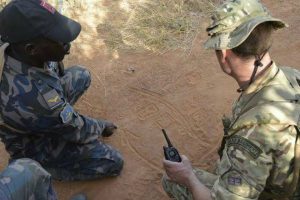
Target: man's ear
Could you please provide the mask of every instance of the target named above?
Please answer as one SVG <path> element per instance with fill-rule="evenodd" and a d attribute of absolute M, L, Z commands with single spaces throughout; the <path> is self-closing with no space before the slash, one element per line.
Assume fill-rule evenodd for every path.
<path fill-rule="evenodd" d="M 230 50 L 216 50 L 216 54 L 218 59 L 220 63 L 221 65 L 221 63 L 224 64 L 227 62 L 228 52 Z"/>
<path fill-rule="evenodd" d="M 227 65 L 229 60 L 228 59 L 230 55 L 232 52 L 231 50 L 227 49 L 226 50 L 222 50 L 221 49 L 222 53 L 223 58 L 222 56 L 223 61 L 227 63 Z"/>
<path fill-rule="evenodd" d="M 31 43 L 29 43 L 24 46 L 24 50 L 27 55 L 32 56 L 36 55 L 38 53 L 38 49 L 36 45 Z"/>

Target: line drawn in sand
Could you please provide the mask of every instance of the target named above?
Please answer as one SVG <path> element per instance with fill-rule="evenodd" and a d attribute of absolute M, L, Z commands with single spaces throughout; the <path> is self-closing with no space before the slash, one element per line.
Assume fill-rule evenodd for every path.
<path fill-rule="evenodd" d="M 158 103 L 161 104 L 169 110 L 168 114 L 178 122 L 180 122 L 180 126 L 182 126 L 190 137 L 199 141 L 198 143 L 204 148 L 208 150 L 200 159 L 209 157 L 211 155 L 210 154 L 214 153 L 219 146 L 218 143 L 212 148 L 210 144 L 202 142 L 201 138 L 194 132 L 196 131 L 192 129 L 193 125 L 191 122 L 193 120 L 190 120 L 188 116 L 186 116 L 179 110 L 173 105 L 162 98 L 162 96 L 148 90 L 144 90 L 143 88 L 129 87 L 129 89 L 133 92 L 137 93 L 147 98 L 147 101 L 151 101 L 154 105 Z M 154 123 L 158 124 L 161 128 L 161 124 L 157 122 Z"/>
<path fill-rule="evenodd" d="M 121 134 L 122 140 L 122 144 L 125 144 L 126 147 L 129 147 L 130 152 L 131 151 L 139 158 L 148 166 L 157 171 L 161 173 L 165 172 L 164 171 L 161 167 L 158 166 L 150 160 L 144 157 L 138 150 L 135 146 L 130 143 L 130 139 L 127 138 L 132 137 L 138 137 L 137 134 L 133 134 L 132 132 L 125 130 L 123 130 L 123 134 Z"/>

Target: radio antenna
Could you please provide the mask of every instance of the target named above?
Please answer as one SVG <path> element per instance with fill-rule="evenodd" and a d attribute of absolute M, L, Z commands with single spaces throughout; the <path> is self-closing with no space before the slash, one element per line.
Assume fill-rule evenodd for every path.
<path fill-rule="evenodd" d="M 165 129 L 162 129 L 162 131 L 167 142 L 169 147 L 173 147 L 173 146 L 168 137 L 166 133 Z"/>

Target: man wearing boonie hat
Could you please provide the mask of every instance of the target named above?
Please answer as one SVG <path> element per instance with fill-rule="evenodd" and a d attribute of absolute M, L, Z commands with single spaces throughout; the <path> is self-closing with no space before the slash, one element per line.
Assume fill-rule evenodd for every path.
<path fill-rule="evenodd" d="M 284 67 L 279 67 L 272 61 L 269 52 L 272 42 L 271 34 L 276 30 L 287 26 L 284 22 L 278 19 L 271 17 L 266 8 L 257 0 L 226 0 L 215 12 L 212 18 L 212 24 L 206 29 L 210 37 L 205 44 L 205 49 L 214 49 L 220 65 L 223 71 L 235 79 L 238 83 L 240 96 L 234 104 L 232 118 L 224 117 L 223 122 L 225 134 L 219 151 L 220 158 L 215 175 L 199 169 L 193 169 L 190 162 L 186 156 L 182 155 L 182 162 L 178 163 L 165 160 L 163 162 L 166 174 L 163 178 L 163 187 L 168 194 L 176 199 L 185 199 L 206 200 L 210 199 L 225 200 L 247 200 L 258 199 L 267 200 L 276 199 L 280 200 L 289 199 L 300 199 L 298 182 L 300 166 L 300 143 L 298 139 L 299 131 L 298 127 L 300 111 L 299 101 L 300 97 L 300 73 L 295 69 Z"/>
<path fill-rule="evenodd" d="M 91 78 L 89 71 L 81 66 L 74 66 L 64 70 L 61 62 L 70 49 L 70 42 L 76 39 L 81 30 L 80 24 L 62 15 L 44 0 L 13 0 L 0 13 L 0 33 L 3 44 L 0 51 L 0 65 L 3 69 L 0 87 L 0 120 L 0 136 L 12 160 L 26 157 L 37 161 L 51 174 L 54 179 L 65 180 L 86 180 L 119 175 L 123 166 L 123 158 L 117 150 L 97 139 L 102 136 L 107 137 L 112 135 L 116 127 L 112 122 L 90 118 L 76 112 L 73 106 L 80 97 L 90 86 Z"/>

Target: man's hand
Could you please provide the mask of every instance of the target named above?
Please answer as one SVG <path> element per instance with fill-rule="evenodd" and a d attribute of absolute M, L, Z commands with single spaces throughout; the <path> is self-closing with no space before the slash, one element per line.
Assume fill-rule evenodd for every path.
<path fill-rule="evenodd" d="M 189 160 L 186 156 L 182 155 L 181 154 L 182 162 L 179 163 L 166 160 L 163 161 L 163 165 L 165 169 L 169 179 L 174 182 L 183 186 L 186 186 L 192 194 L 194 200 L 212 200 L 211 196 L 210 191 L 207 187 L 200 182 L 194 173 L 191 164 Z"/>
<path fill-rule="evenodd" d="M 170 180 L 179 184 L 187 187 L 190 188 L 194 181 L 198 181 L 197 177 L 196 176 L 193 171 L 191 164 L 189 160 L 186 156 L 182 155 L 182 162 L 174 162 L 163 159 L 163 165 Z"/>
<path fill-rule="evenodd" d="M 65 75 L 65 69 L 64 71 L 65 67 L 64 69 L 64 64 L 61 60 L 59 63 L 58 61 L 58 75 L 61 77 Z"/>
<path fill-rule="evenodd" d="M 101 135 L 104 137 L 108 137 L 112 135 L 117 128 L 118 127 L 111 122 L 107 122 L 105 126 L 105 128 L 102 133 Z"/>

